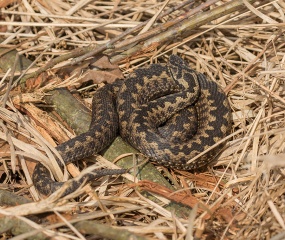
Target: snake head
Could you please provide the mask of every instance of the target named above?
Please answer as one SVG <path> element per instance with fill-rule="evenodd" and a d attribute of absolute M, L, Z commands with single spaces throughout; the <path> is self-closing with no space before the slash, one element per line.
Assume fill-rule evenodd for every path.
<path fill-rule="evenodd" d="M 179 56 L 175 55 L 171 55 L 169 58 L 169 64 L 175 66 L 180 67 L 184 65 L 184 66 L 188 67 L 187 63 L 181 58 Z"/>
<path fill-rule="evenodd" d="M 181 90 L 185 90 L 190 94 L 189 96 L 196 98 L 198 97 L 200 91 L 198 90 L 200 89 L 199 82 L 197 78 L 197 74 L 194 70 L 190 69 L 186 62 L 178 56 L 176 55 L 171 55 L 169 59 L 168 68 L 169 71 L 173 79 L 173 80 L 177 81 L 178 85 L 180 85 L 181 89 Z"/>

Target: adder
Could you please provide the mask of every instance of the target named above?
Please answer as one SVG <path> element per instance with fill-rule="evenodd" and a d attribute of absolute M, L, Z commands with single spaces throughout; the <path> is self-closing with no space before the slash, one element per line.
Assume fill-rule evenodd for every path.
<path fill-rule="evenodd" d="M 92 103 L 92 120 L 88 132 L 84 133 L 57 146 L 57 150 L 66 164 L 76 161 L 100 152 L 114 140 L 118 133 L 135 148 L 155 162 L 164 166 L 177 169 L 190 170 L 198 169 L 207 165 L 214 159 L 224 146 L 225 141 L 193 161 L 191 161 L 194 157 L 203 152 L 227 136 L 230 132 L 231 114 L 229 103 L 225 94 L 216 82 L 207 79 L 204 75 L 193 70 L 177 55 L 171 55 L 167 64 L 152 64 L 136 70 L 125 80 L 118 80 L 111 84 L 107 84 L 96 91 Z M 61 187 L 64 183 L 54 181 L 51 177 L 48 169 L 42 164 L 38 163 L 35 168 L 33 175 L 34 185 L 39 192 L 45 195 L 49 195 Z M 75 190 L 83 183 L 105 175 L 112 175 L 126 173 L 127 169 L 112 170 L 108 169 L 103 169 L 84 174 L 81 178 L 72 182 L 62 195 L 69 194 Z M 58 160 L 59 166 L 63 164 Z"/>

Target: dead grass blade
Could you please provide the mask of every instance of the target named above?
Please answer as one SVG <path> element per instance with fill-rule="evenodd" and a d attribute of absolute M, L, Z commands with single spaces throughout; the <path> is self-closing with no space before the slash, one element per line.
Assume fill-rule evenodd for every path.
<path fill-rule="evenodd" d="M 1 41 L 0 48 L 0 136 L 0 206 L 0 234 L 2 238 L 27 239 L 36 236 L 42 240 L 45 236 L 57 239 L 83 239 L 96 228 L 102 229 L 101 238 L 129 237 L 147 239 L 283 239 L 285 226 L 284 198 L 285 194 L 284 168 L 285 134 L 285 103 L 284 52 L 285 0 L 266 0 L 262 1 L 244 0 L 172 1 L 107 1 L 26 0 L 22 1 L 1 1 L 0 32 Z M 96 60 L 106 54 L 113 63 L 117 63 L 125 76 L 133 70 L 150 62 L 166 62 L 171 52 L 182 56 L 193 69 L 203 73 L 224 88 L 230 102 L 233 115 L 232 133 L 224 139 L 229 141 L 223 152 L 217 159 L 216 164 L 203 173 L 194 173 L 175 171 L 151 164 L 145 174 L 139 170 L 145 163 L 137 153 L 117 139 L 103 157 L 97 157 L 98 163 L 90 168 L 100 167 L 119 168 L 106 159 L 128 160 L 128 167 L 141 174 L 140 178 L 125 173 L 124 178 L 104 177 L 86 187 L 82 186 L 74 193 L 61 199 L 61 190 L 46 198 L 40 196 L 32 186 L 31 175 L 35 162 L 40 161 L 50 168 L 53 176 L 58 179 L 67 179 L 67 170 L 62 171 L 56 164 L 55 156 L 59 157 L 54 146 L 88 127 L 90 116 L 83 104 L 70 104 L 76 106 L 77 115 L 68 114 L 69 109 L 51 108 L 64 105 L 61 101 L 51 100 L 56 94 L 63 96 L 63 91 L 55 88 L 67 87 L 69 103 L 73 103 L 74 95 L 89 107 L 92 94 L 107 75 L 115 79 L 121 72 L 106 72 L 106 65 L 101 66 L 100 78 L 89 84 L 89 78 L 97 77 Z M 87 166 L 95 164 L 93 159 L 76 164 L 71 172 L 75 176 L 91 169 Z M 12 199 L 11 194 L 28 199 L 23 201 Z M 78 112 L 84 124 L 77 124 Z M 21 231 L 17 232 L 19 226 L 23 227 Z M 17 87 L 20 81 L 23 88 Z"/>

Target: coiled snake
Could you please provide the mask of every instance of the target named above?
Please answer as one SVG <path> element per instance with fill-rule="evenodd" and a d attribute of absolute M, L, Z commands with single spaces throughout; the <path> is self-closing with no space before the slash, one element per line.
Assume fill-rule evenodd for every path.
<path fill-rule="evenodd" d="M 190 69 L 182 59 L 175 55 L 171 55 L 168 64 L 152 64 L 146 67 L 135 70 L 125 81 L 118 80 L 97 90 L 93 98 L 92 107 L 92 120 L 89 131 L 74 138 L 58 146 L 57 149 L 66 164 L 85 158 L 99 152 L 109 145 L 117 135 L 119 129 L 121 137 L 152 160 L 164 166 L 178 169 L 191 170 L 206 166 L 219 152 L 225 144 L 220 144 L 191 163 L 187 162 L 219 141 L 229 134 L 231 118 L 230 106 L 224 93 L 215 82 L 209 80 L 202 74 Z M 38 162 L 33 174 L 33 181 L 36 189 L 44 195 L 48 195 L 61 187 L 63 183 L 52 180 L 48 169 Z M 113 170 L 104 169 L 85 174 L 82 178 L 75 181 L 65 190 L 64 195 L 73 191 L 84 182 L 89 181 L 101 176 L 126 173 L 127 169 Z"/>

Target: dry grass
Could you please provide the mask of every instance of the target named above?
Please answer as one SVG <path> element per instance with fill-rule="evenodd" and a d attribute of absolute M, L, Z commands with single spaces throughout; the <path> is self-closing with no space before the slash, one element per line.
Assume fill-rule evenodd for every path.
<path fill-rule="evenodd" d="M 11 64 L 2 68 L 1 78 L 0 137 L 1 180 L 0 187 L 16 193 L 5 201 L 6 191 L 1 192 L 0 229 L 3 239 L 18 235 L 16 239 L 25 239 L 38 233 L 43 233 L 56 239 L 91 239 L 85 233 L 113 239 L 127 239 L 135 234 L 143 239 L 234 239 L 285 239 L 285 183 L 284 178 L 285 156 L 285 105 L 284 52 L 285 0 L 253 1 L 209 1 L 204 5 L 199 1 L 94 1 L 37 0 L 33 1 L 15 1 L 0 1 L 1 12 L 0 35 L 2 39 L 1 50 L 6 52 L 16 49 L 18 53 L 33 61 L 27 73 L 46 71 L 36 81 L 25 84 L 33 92 L 24 94 L 16 85 L 22 80 L 21 73 Z M 169 172 L 162 168 L 175 187 L 177 196 L 181 190 L 208 206 L 201 211 L 196 206 L 191 213 L 185 211 L 184 217 L 165 207 L 172 195 L 165 197 L 156 195 L 158 202 L 148 199 L 130 184 L 124 184 L 113 178 L 104 178 L 90 187 L 80 189 L 71 196 L 60 198 L 56 193 L 42 200 L 32 186 L 30 175 L 33 163 L 29 160 L 51 161 L 56 143 L 64 141 L 73 135 L 67 126 L 44 115 L 47 108 L 42 109 L 45 93 L 50 89 L 63 85 L 84 92 L 79 76 L 65 72 L 65 80 L 55 75 L 56 70 L 65 67 L 69 69 L 71 63 L 81 62 L 87 58 L 81 56 L 91 51 L 102 53 L 98 49 L 103 51 L 124 70 L 125 75 L 133 69 L 151 62 L 166 62 L 170 53 L 177 53 L 190 63 L 191 67 L 206 74 L 211 79 L 218 82 L 228 95 L 233 115 L 233 126 L 226 149 L 219 158 L 217 164 L 207 172 L 198 174 L 196 178 L 185 172 Z M 236 2 L 242 5 L 243 9 L 234 9 L 230 14 L 210 15 L 211 11 L 220 5 L 222 11 L 225 4 Z M 48 212 L 53 213 L 42 221 L 26 217 Z M 56 136 L 43 127 L 40 121 L 54 129 L 59 126 L 60 135 Z M 192 21 L 187 20 L 172 27 L 180 18 L 198 12 Z M 37 202 L 20 204 L 22 200 L 14 200 L 17 194 Z M 84 53 L 73 52 L 78 48 L 89 49 Z M 11 75 L 19 77 L 17 81 L 11 82 Z M 46 63 L 53 59 L 53 63 L 45 70 Z M 79 65 L 77 69 L 85 71 L 85 65 Z M 46 81 L 40 88 L 38 82 L 42 79 Z M 160 11 L 166 15 L 162 18 L 157 16 Z M 131 175 L 126 175 L 129 180 L 134 180 Z M 183 36 L 176 35 L 181 29 Z M 206 11 L 206 20 L 201 17 Z M 25 229 L 20 232 L 19 225 Z M 5 226 L 9 221 L 10 227 Z M 180 6 L 177 10 L 172 8 Z"/>

